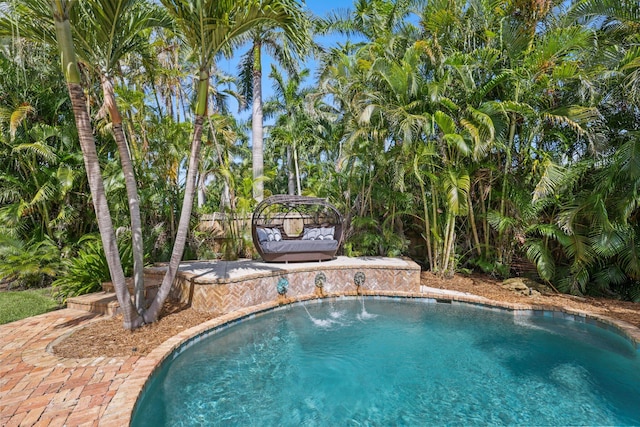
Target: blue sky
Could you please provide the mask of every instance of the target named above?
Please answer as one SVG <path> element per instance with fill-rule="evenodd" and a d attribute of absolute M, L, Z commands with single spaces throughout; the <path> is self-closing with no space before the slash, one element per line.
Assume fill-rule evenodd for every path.
<path fill-rule="evenodd" d="M 335 9 L 344 9 L 352 7 L 352 1 L 328 0 L 310 0 L 306 2 L 308 8 L 318 15 L 323 16 L 328 12 Z"/>

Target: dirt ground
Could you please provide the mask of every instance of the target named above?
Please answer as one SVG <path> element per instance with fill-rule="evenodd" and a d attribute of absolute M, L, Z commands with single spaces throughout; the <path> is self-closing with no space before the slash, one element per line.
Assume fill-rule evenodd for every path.
<path fill-rule="evenodd" d="M 187 329 L 212 318 L 213 316 L 197 312 L 189 307 L 167 303 L 159 321 L 131 332 L 123 330 L 121 315 L 96 321 L 75 332 L 57 344 L 53 350 L 56 355 L 71 358 L 96 357 L 103 356 L 110 357 L 136 355 L 145 355 L 167 339 L 181 331 Z M 467 277 L 458 275 L 450 279 L 442 279 L 424 271 L 421 275 L 421 285 L 430 287 L 465 292 L 495 300 L 516 303 L 543 304 L 547 306 L 568 307 L 619 319 L 640 327 L 640 304 L 609 299 L 576 297 L 548 292 L 538 295 L 523 295 L 502 287 L 501 282 L 484 276 L 475 276 Z"/>

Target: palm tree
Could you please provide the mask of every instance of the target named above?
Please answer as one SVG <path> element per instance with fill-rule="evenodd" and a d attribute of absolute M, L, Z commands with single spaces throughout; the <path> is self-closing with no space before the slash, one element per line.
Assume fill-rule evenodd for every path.
<path fill-rule="evenodd" d="M 301 82 L 309 75 L 309 70 L 304 70 L 291 76 L 287 82 L 284 77 L 273 65 L 270 76 L 274 81 L 274 87 L 275 93 L 272 99 L 268 100 L 265 109 L 268 115 L 274 115 L 280 113 L 275 125 L 270 133 L 270 139 L 285 149 L 288 178 L 288 184 L 289 194 L 302 194 L 299 160 L 299 147 L 306 137 L 310 135 L 311 127 L 304 111 L 305 96 L 309 93 L 310 89 L 301 88 Z"/>
<path fill-rule="evenodd" d="M 104 101 L 103 108 L 107 111 L 111 119 L 111 127 L 117 146 L 125 181 L 131 224 L 133 259 L 133 275 L 136 310 L 140 313 L 145 310 L 144 287 L 144 248 L 139 196 L 138 197 L 137 184 L 129 148 L 122 125 L 122 117 L 116 101 L 113 76 L 120 68 L 122 58 L 142 47 L 146 40 L 146 32 L 157 27 L 169 27 L 171 22 L 161 9 L 154 8 L 138 0 L 92 0 L 80 3 L 77 11 L 74 30 L 83 37 L 75 37 L 81 41 L 76 51 L 83 63 L 100 75 Z"/>
<path fill-rule="evenodd" d="M 312 46 L 312 42 L 309 31 L 311 22 L 307 15 L 301 11 L 297 11 L 300 21 L 295 24 L 299 27 L 299 32 L 294 39 L 274 25 L 261 25 L 250 32 L 251 47 L 244 56 L 240 64 L 240 78 L 241 92 L 252 106 L 252 159 L 253 181 L 253 196 L 256 201 L 261 201 L 264 196 L 264 180 L 263 111 L 262 88 L 262 61 L 263 49 L 268 53 L 282 66 L 292 73 L 297 71 L 297 60 L 304 57 Z"/>
<path fill-rule="evenodd" d="M 147 322 L 155 321 L 175 279 L 178 267 L 184 251 L 193 203 L 195 196 L 199 157 L 204 120 L 208 113 L 209 86 L 210 74 L 215 58 L 224 49 L 232 49 L 241 36 L 262 23 L 280 26 L 294 40 L 301 37 L 299 30 L 295 25 L 299 20 L 299 11 L 298 2 L 291 0 L 245 0 L 240 2 L 231 0 L 162 0 L 163 5 L 174 19 L 186 43 L 192 50 L 197 63 L 198 71 L 194 106 L 195 117 L 183 204 L 173 249 L 168 267 L 159 291 L 144 316 Z"/>
<path fill-rule="evenodd" d="M 61 55 L 61 65 L 71 100 L 80 142 L 92 197 L 104 249 L 108 262 L 110 273 L 123 315 L 124 328 L 132 329 L 140 325 L 142 319 L 136 315 L 126 286 L 124 274 L 120 259 L 115 235 L 104 188 L 90 119 L 87 108 L 75 51 L 70 20 L 71 7 L 74 3 L 67 0 L 51 0 L 50 5 L 55 27 L 56 37 Z M 42 2 L 33 1 L 30 5 L 36 10 L 42 10 Z"/>
<path fill-rule="evenodd" d="M 85 67 L 94 71 L 100 76 L 104 101 L 103 109 L 107 111 L 111 119 L 111 129 L 117 145 L 125 181 L 131 224 L 134 269 L 135 305 L 137 311 L 141 313 L 145 309 L 143 276 L 144 254 L 140 210 L 136 179 L 128 145 L 123 131 L 121 114 L 115 98 L 113 77 L 120 67 L 122 58 L 144 45 L 143 32 L 159 26 L 169 26 L 171 22 L 158 8 L 154 8 L 139 0 L 89 0 L 69 9 L 70 18 L 76 24 L 71 28 L 77 41 L 76 55 Z M 22 37 L 28 37 L 36 41 L 43 41 L 53 44 L 57 43 L 54 35 L 42 29 L 42 23 L 50 19 L 46 13 L 46 3 L 34 0 L 29 7 L 15 10 L 21 16 L 19 31 Z"/>
<path fill-rule="evenodd" d="M 354 35 L 363 36 L 369 41 L 373 41 L 387 37 L 396 32 L 405 25 L 407 17 L 413 12 L 413 8 L 419 4 L 420 0 L 355 0 L 354 9 L 350 9 L 331 12 L 321 23 L 320 28 L 321 33 L 336 32 L 349 36 Z"/>
<path fill-rule="evenodd" d="M 228 130 L 236 125 L 229 113 L 228 104 L 228 99 L 233 96 L 239 105 L 243 105 L 244 99 L 237 91 L 230 89 L 220 89 L 224 85 L 236 84 L 236 79 L 216 69 L 212 73 L 212 82 L 210 90 L 210 116 L 207 123 L 209 131 L 206 135 L 208 140 L 212 142 L 212 146 L 208 151 L 206 146 L 202 157 L 204 163 L 201 163 L 201 170 L 199 174 L 198 193 L 198 200 L 197 205 L 199 209 L 205 204 L 206 198 L 206 190 L 208 178 L 212 173 L 214 164 L 218 164 L 219 169 L 223 167 L 221 144 L 219 139 L 218 134 L 224 135 L 222 147 L 237 138 L 233 137 L 229 138 L 229 135 L 235 133 Z M 227 195 L 230 191 L 231 183 L 228 174 L 222 174 L 224 185 L 223 194 Z M 222 200 L 221 207 L 229 208 L 232 200 L 223 195 Z"/>

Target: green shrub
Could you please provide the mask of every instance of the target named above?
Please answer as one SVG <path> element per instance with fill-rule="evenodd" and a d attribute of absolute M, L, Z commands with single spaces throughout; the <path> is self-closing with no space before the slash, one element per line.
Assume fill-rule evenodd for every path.
<path fill-rule="evenodd" d="M 54 242 L 49 238 L 39 241 L 32 241 L 27 243 L 19 239 L 15 239 L 5 236 L 0 239 L 0 277 L 10 283 L 12 287 L 26 288 L 35 287 L 41 287 L 50 285 L 60 267 L 60 251 Z"/>
<path fill-rule="evenodd" d="M 53 282 L 53 287 L 55 291 L 55 297 L 65 302 L 67 298 L 99 291 L 103 282 L 111 280 L 107 261 L 104 253 L 101 240 L 99 235 L 92 234 L 85 236 L 78 242 L 80 247 L 76 256 L 63 260 L 61 277 Z M 131 275 L 132 258 L 131 239 L 127 232 L 118 236 L 121 260 L 126 275 Z"/>
<path fill-rule="evenodd" d="M 55 297 L 65 302 L 67 298 L 97 291 L 101 289 L 101 283 L 108 280 L 110 276 L 108 265 L 106 261 L 99 236 L 91 235 L 82 238 L 79 243 L 81 247 L 76 256 L 63 260 L 63 268 L 64 272 L 58 279 L 53 282 L 53 286 L 55 293 Z"/>

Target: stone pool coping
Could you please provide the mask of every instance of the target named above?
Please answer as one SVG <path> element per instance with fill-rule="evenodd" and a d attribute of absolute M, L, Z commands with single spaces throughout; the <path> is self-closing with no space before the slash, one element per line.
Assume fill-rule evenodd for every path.
<path fill-rule="evenodd" d="M 214 328 L 287 304 L 318 299 L 317 295 L 311 294 L 290 298 L 286 297 L 227 313 L 173 336 L 146 356 L 137 356 L 105 358 L 67 359 L 55 356 L 49 350 L 54 341 L 103 317 L 77 310 L 64 309 L 0 326 L 0 425 L 74 426 L 81 425 L 122 426 L 128 424 L 137 399 L 151 375 L 168 355 L 192 338 Z M 640 346 L 640 328 L 619 320 L 571 308 L 537 304 L 505 303 L 466 293 L 420 286 L 411 292 L 375 289 L 369 291 L 364 285 L 358 294 L 356 289 L 338 293 L 325 292 L 325 298 L 355 297 L 360 294 L 366 296 L 414 298 L 429 298 L 437 302 L 466 303 L 495 309 L 512 311 L 515 317 L 537 315 L 568 318 L 573 320 L 594 323 L 623 335 L 633 343 L 637 351 Z M 324 263 L 315 263 L 318 271 L 328 266 Z"/>

